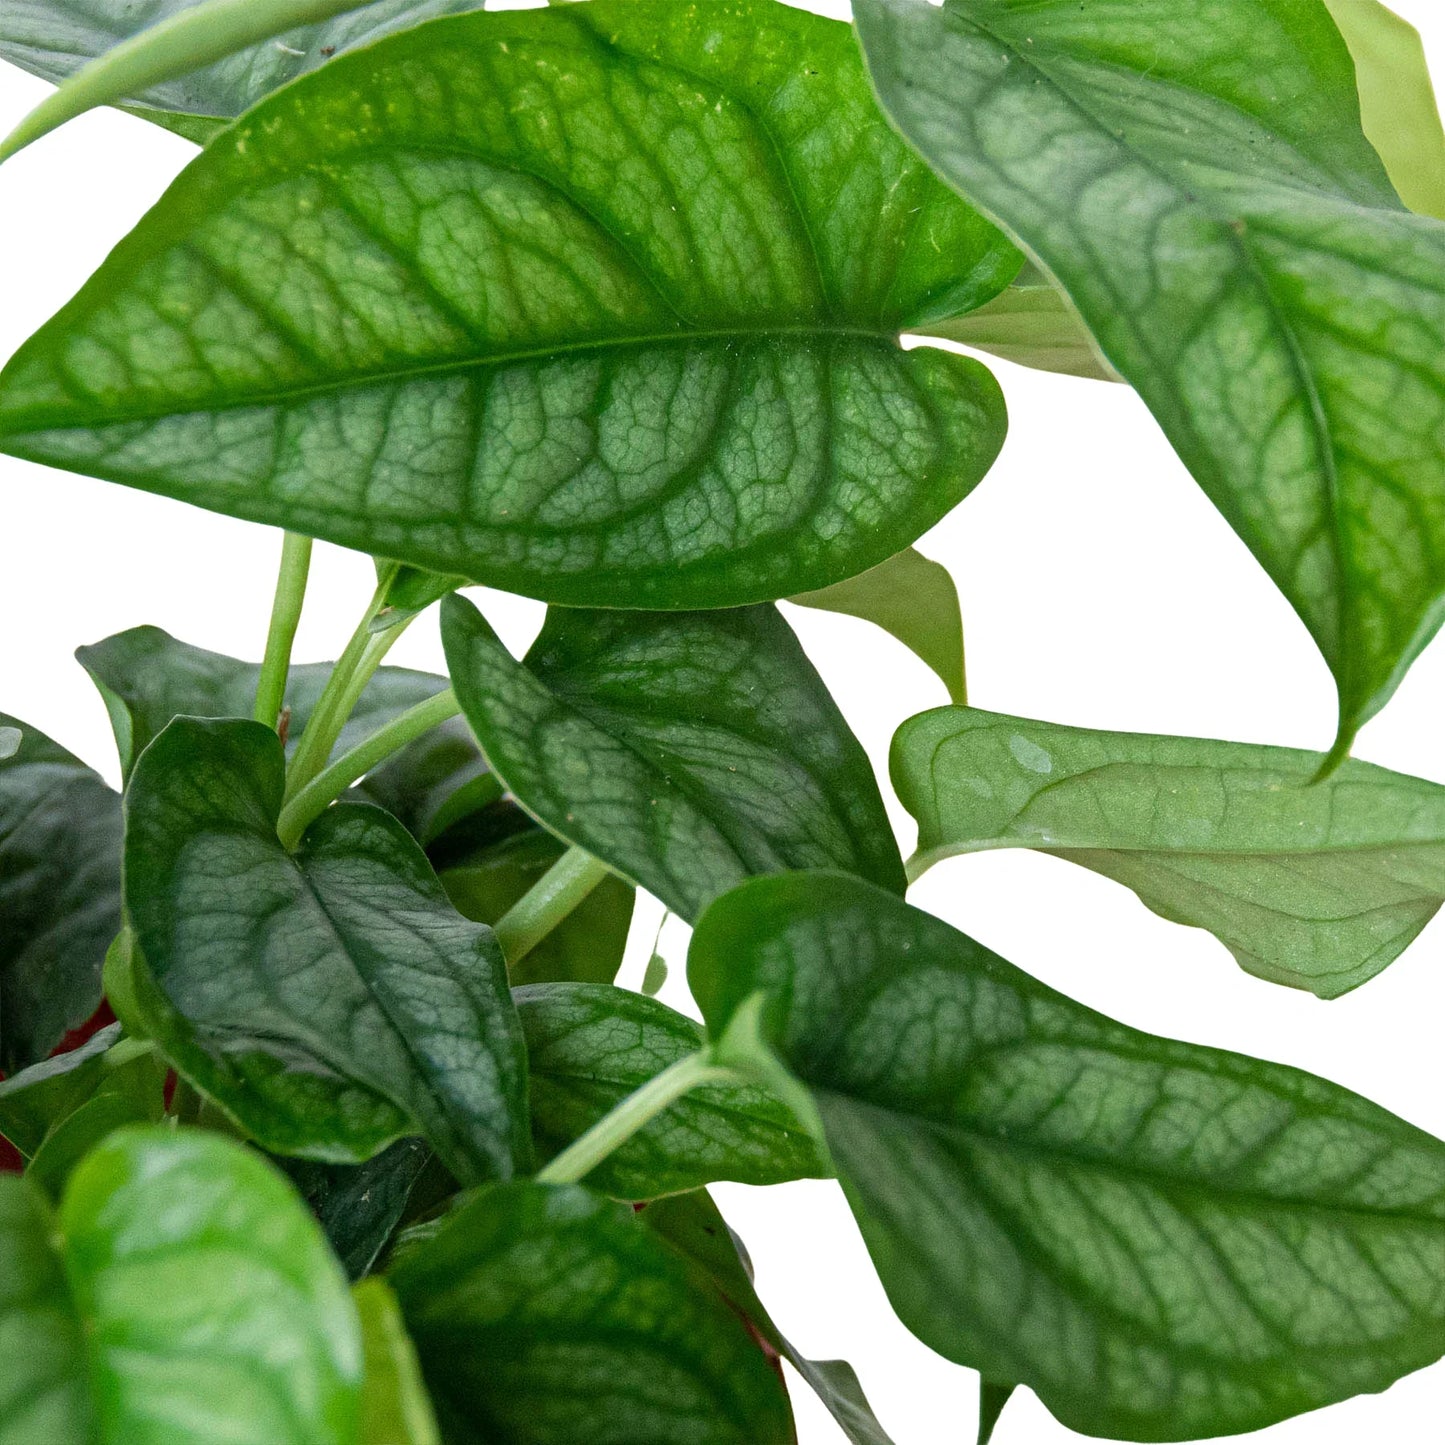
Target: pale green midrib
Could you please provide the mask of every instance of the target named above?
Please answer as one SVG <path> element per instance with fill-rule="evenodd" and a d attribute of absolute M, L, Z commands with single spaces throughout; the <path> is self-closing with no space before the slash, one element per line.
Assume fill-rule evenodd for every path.
<path fill-rule="evenodd" d="M 1363 706 L 1367 699 L 1352 697 L 1354 646 L 1353 606 L 1355 593 L 1343 535 L 1339 470 L 1332 428 L 1316 382 L 1301 343 L 1273 291 L 1267 273 L 1229 217 L 1220 215 L 1209 197 L 1175 175 L 1172 168 L 1119 138 L 1070 88 L 1057 80 L 1036 54 L 1026 52 L 976 18 L 949 9 L 948 15 L 970 26 L 1036 74 L 1073 107 L 1085 122 L 1104 134 L 1186 200 L 1209 216 L 1228 246 L 1233 249 L 1256 284 L 1310 407 L 1324 475 L 1333 542 L 1332 550 L 1337 592 L 1335 637 L 1328 640 L 1317 635 L 1313 622 L 1305 618 L 1309 630 L 1337 673 L 1342 713 L 1349 697 L 1351 706 Z M 1252 536 L 1255 530 L 1234 504 L 1228 482 L 1210 457 L 1210 470 L 1222 484 L 1215 502 L 1241 534 Z M 1186 424 L 1207 456 L 1213 450 L 1204 445 L 1191 417 L 1172 404 L 1169 410 Z M 1152 355 L 1153 349 L 1143 329 L 1130 318 L 1129 325 L 1138 342 Z M 1298 577 L 1277 578 L 1285 594 L 1293 599 Z M 1196 92 L 1234 111 L 1235 107 L 1219 97 Z M 1272 576 L 1274 565 L 1266 564 Z M 1347 727 L 1342 714 L 1341 729 Z"/>
<path fill-rule="evenodd" d="M 507 366 L 655 347 L 682 347 L 732 343 L 758 345 L 773 341 L 858 341 L 884 345 L 904 356 L 897 331 L 830 324 L 775 326 L 743 326 L 646 333 L 526 348 L 348 375 L 340 379 L 244 396 L 209 400 L 177 398 L 145 408 L 87 409 L 81 417 L 61 412 L 53 404 L 33 409 L 33 417 L 21 408 L 9 419 L 0 408 L 0 440 L 46 432 L 80 430 L 158 421 L 182 415 L 203 415 L 304 404 L 308 401 L 364 389 Z M 11 366 L 27 360 L 23 350 Z M 72 402 L 70 414 L 83 406 Z"/>

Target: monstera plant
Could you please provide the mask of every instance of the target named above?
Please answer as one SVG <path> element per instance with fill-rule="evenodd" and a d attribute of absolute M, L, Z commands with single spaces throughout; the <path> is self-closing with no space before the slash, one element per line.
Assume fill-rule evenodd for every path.
<path fill-rule="evenodd" d="M 889 1441 L 847 1364 L 806 1360 L 777 1332 L 706 1186 L 837 1178 L 898 1319 L 932 1350 L 979 1373 L 983 1437 L 1019 1385 L 1074 1431 L 1127 1441 L 1184 1440 L 1246 1431 L 1384 1387 L 1445 1355 L 1445 1144 L 1345 1088 L 1288 1067 L 1142 1033 L 1060 995 L 904 899 L 911 880 L 951 853 L 1038 849 L 1118 880 L 1162 916 L 1212 932 L 1258 981 L 1336 999 L 1388 968 L 1445 901 L 1445 788 L 1350 758 L 1357 729 L 1385 704 L 1445 613 L 1445 148 L 1417 36 L 1372 0 L 854 0 L 852 26 L 772 0 L 599 0 L 493 13 L 465 0 L 4 0 L 0 56 L 59 85 L 0 150 L 6 157 L 92 105 L 120 104 L 204 147 L 73 299 L 17 351 L 0 376 L 0 449 L 282 530 L 281 565 L 262 663 L 239 662 L 141 626 L 80 650 L 116 732 L 123 793 L 19 717 L 0 716 L 0 1122 L 16 1162 L 0 1189 L 0 1443 L 41 1445 L 788 1445 L 796 1433 L 779 1357 L 788 1358 L 857 1445 Z M 1298 612 L 1339 684 L 1336 744 L 1326 753 L 1081 728 L 969 708 L 954 583 L 911 547 L 989 472 L 1007 429 L 1000 385 L 958 345 L 1135 388 L 1193 476 Z M 920 829 L 905 866 L 867 757 L 775 603 L 784 598 L 873 620 L 934 667 L 954 703 L 898 722 L 891 782 Z M 335 664 L 290 666 L 314 538 L 374 557 L 376 591 Z M 639 887 L 693 927 L 687 976 L 702 1022 L 614 984 Z M 548 603 L 541 636 L 517 659 L 462 590 L 477 583 Z M 449 677 L 383 665 L 407 625 L 438 603 Z"/>

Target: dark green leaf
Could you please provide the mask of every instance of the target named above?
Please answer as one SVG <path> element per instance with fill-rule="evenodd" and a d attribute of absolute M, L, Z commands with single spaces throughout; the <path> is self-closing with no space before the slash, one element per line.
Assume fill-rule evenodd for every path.
<path fill-rule="evenodd" d="M 365 1368 L 360 1445 L 441 1445 L 441 1439 L 413 1347 L 392 1288 L 382 1278 L 372 1278 L 356 1286 L 353 1293 L 361 1324 Z"/>
<path fill-rule="evenodd" d="M 513 992 L 527 1041 L 533 1130 L 539 1157 L 549 1160 L 662 1070 L 695 1052 L 704 1044 L 700 1026 L 660 1003 L 636 993 L 604 985 L 554 984 L 519 988 Z M 618 1198 L 642 1200 L 693 1189 L 721 1179 L 763 1186 L 806 1177 L 827 1177 L 832 1173 L 814 1141 L 781 1102 L 755 1086 L 724 1084 L 695 1089 L 652 1120 L 587 1176 L 589 1186 Z"/>
<path fill-rule="evenodd" d="M 0 1083 L 0 1133 L 26 1158 L 33 1156 L 51 1127 L 92 1096 L 118 1060 L 114 1047 L 121 1043 L 121 1025 L 116 1023 L 102 1029 L 76 1048 L 32 1065 Z M 147 1051 L 149 1046 L 132 1042 L 124 1047 L 121 1057 Z"/>
<path fill-rule="evenodd" d="M 1141 8 L 1132 0 L 952 0 L 941 10 L 919 0 L 857 0 L 857 24 L 883 104 L 941 174 L 1005 224 L 1064 287 L 1115 368 L 1139 390 L 1191 471 L 1298 610 L 1335 674 L 1340 694 L 1339 757 L 1360 725 L 1384 704 L 1445 613 L 1445 494 L 1440 487 L 1439 428 L 1445 405 L 1445 225 L 1405 211 L 1363 133 L 1352 60 L 1323 5 L 1292 0 L 1236 0 Z"/>
<path fill-rule="evenodd" d="M 635 888 L 610 874 L 553 930 L 509 968 L 513 984 L 556 982 L 611 983 L 623 960 L 635 901 Z M 494 925 L 560 858 L 566 846 L 545 830 L 534 825 L 476 851 L 442 872 L 440 879 L 454 905 L 465 917 Z"/>
<path fill-rule="evenodd" d="M 934 1350 L 993 1379 L 1029 1384 L 1064 1424 L 1090 1434 L 1155 1442 L 1245 1431 L 1387 1384 L 1445 1354 L 1445 1144 L 1348 1091 L 1291 1068 L 1153 1037 L 1115 1023 L 1044 987 L 947 925 L 860 881 L 836 873 L 753 880 L 714 904 L 695 932 L 688 977 L 715 1038 L 734 1023 L 725 1045 L 735 1060 L 776 1072 L 769 1045 L 807 1094 L 882 1281 L 901 1320 Z M 749 1019 L 767 1042 L 748 1042 Z"/>
<path fill-rule="evenodd" d="M 294 855 L 274 835 L 284 784 L 283 750 L 274 732 L 255 723 L 182 719 L 172 722 L 138 760 L 127 796 L 126 905 L 139 945 L 135 985 L 151 1033 L 180 1069 L 269 1149 L 339 1162 L 360 1162 L 400 1135 L 422 1132 L 463 1182 L 504 1176 L 529 1163 L 524 1046 L 491 930 L 457 916 L 415 842 L 390 815 L 365 804 L 338 804 L 312 823 Z"/>
<path fill-rule="evenodd" d="M 277 1161 L 296 1185 L 317 1218 L 349 1279 L 357 1281 L 368 1273 L 405 1214 L 414 1189 L 433 1156 L 430 1149 L 418 1138 L 401 1139 L 361 1165 L 324 1164 L 309 1160 L 285 1159 Z"/>
<path fill-rule="evenodd" d="M 977 1445 L 989 1445 L 996 1427 L 1004 1409 L 1017 1386 L 997 1383 L 981 1378 L 979 1400 L 979 1423 L 977 1435 Z"/>
<path fill-rule="evenodd" d="M 27 1182 L 0 1178 L 0 1337 L 8 1347 L 0 1355 L 0 1441 L 12 1445 L 155 1445 L 224 1440 L 239 1445 L 353 1445 L 358 1421 L 362 1355 L 355 1311 L 323 1239 L 283 1179 L 244 1147 L 203 1131 L 124 1129 L 95 1149 L 70 1179 L 57 1223 Z"/>
<path fill-rule="evenodd" d="M 755 1291 L 751 1264 L 741 1240 L 730 1230 L 707 1191 L 701 1190 L 653 1202 L 643 1213 L 643 1222 L 704 1267 L 729 1304 L 745 1316 L 763 1338 L 780 1356 L 788 1360 L 816 1393 L 852 1445 L 894 1445 L 878 1421 L 851 1365 L 843 1360 L 815 1361 L 806 1358 L 778 1331 Z"/>
<path fill-rule="evenodd" d="M 772 606 L 689 614 L 554 609 L 523 663 L 514 662 L 474 606 L 456 596 L 443 605 L 443 637 L 456 693 L 490 764 L 522 804 L 552 830 L 656 895 L 680 916 L 693 921 L 710 899 L 751 874 L 817 866 L 842 867 L 902 892 L 903 880 L 897 849 L 868 760 L 785 622 Z"/>
<path fill-rule="evenodd" d="M 417 616 L 442 598 L 465 584 L 466 579 L 458 576 L 446 576 L 402 564 L 379 563 L 378 571 L 390 570 L 390 577 L 376 613 L 370 624 L 371 633 L 383 632 Z"/>
<path fill-rule="evenodd" d="M 1445 137 L 1421 38 L 1416 29 L 1377 0 L 1324 0 L 1355 61 L 1364 132 L 1380 154 L 1395 189 L 1408 206 L 1420 213 L 1445 220 Z"/>
<path fill-rule="evenodd" d="M 23 736 L 21 729 L 17 727 L 5 726 L 0 728 L 0 762 L 6 761 L 15 756 L 19 749 Z"/>
<path fill-rule="evenodd" d="M 1019 255 L 884 128 L 848 27 L 769 0 L 680 7 L 668 0 L 600 0 L 542 10 L 454 16 L 358 50 L 280 92 L 214 141 L 69 307 L 23 349 L 0 380 L 0 441 L 11 451 L 516 592 L 574 605 L 687 608 L 748 604 L 830 584 L 886 560 L 955 507 L 992 464 L 1006 427 L 998 385 L 979 363 L 927 347 L 903 352 L 897 333 L 981 305 L 1018 271 Z"/>
<path fill-rule="evenodd" d="M 96 773 L 36 729 L 0 713 L 0 727 L 12 727 L 22 734 L 17 748 L 0 762 L 0 999 L 0 1069 L 9 1074 L 45 1058 L 67 1032 L 88 1020 L 101 1001 L 100 975 L 105 951 L 120 926 L 121 800 Z"/>
<path fill-rule="evenodd" d="M 793 1445 L 791 1412 L 781 1379 L 699 1266 L 683 1258 L 637 1221 L 630 1208 L 603 1200 L 578 1187 L 516 1183 L 483 1188 L 471 1203 L 447 1219 L 433 1237 L 403 1253 L 391 1276 L 447 1438 L 456 1445 L 669 1445 Z"/>
<path fill-rule="evenodd" d="M 1358 986 L 1393 962 L 1445 902 L 1445 787 L 1350 760 L 1326 781 L 1309 787 L 1323 760 L 1315 753 L 1207 740 L 1085 730 L 971 710 L 941 709 L 911 719 L 897 732 L 892 753 L 893 786 L 920 826 L 918 868 L 959 852 L 1025 846 L 1066 858 L 1129 886 L 1157 914 L 1213 932 L 1250 973 L 1332 998 Z"/>
<path fill-rule="evenodd" d="M 966 702 L 966 689 L 963 629 L 957 589 L 947 569 L 910 548 L 863 574 L 821 590 L 800 594 L 787 600 L 799 605 L 851 615 L 876 624 L 905 645 L 937 674 L 955 703 Z"/>

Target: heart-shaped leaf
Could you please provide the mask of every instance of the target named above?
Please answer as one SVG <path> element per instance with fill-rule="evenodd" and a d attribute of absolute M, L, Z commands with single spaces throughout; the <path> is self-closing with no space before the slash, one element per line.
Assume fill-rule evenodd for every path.
<path fill-rule="evenodd" d="M 850 577 L 900 551 L 963 499 L 994 460 L 1006 426 L 998 385 L 977 362 L 928 348 L 902 351 L 897 333 L 982 304 L 1018 271 L 1019 255 L 884 128 L 848 27 L 766 0 L 690 10 L 664 0 L 593 0 L 593 4 L 446 18 L 354 52 L 278 93 L 213 142 L 68 308 L 17 354 L 0 381 L 0 444 L 13 452 L 551 601 L 596 606 L 717 607 L 776 598 Z"/>
<path fill-rule="evenodd" d="M 810 1103 L 888 1295 L 903 1322 L 934 1350 L 995 1380 L 1027 1383 L 1067 1427 L 1129 1440 L 1178 1440 L 1246 1431 L 1389 1383 L 1445 1354 L 1445 1144 L 1350 1092 L 1292 1068 L 1150 1036 L 1108 1020 L 1041 985 L 952 928 L 862 881 L 833 873 L 754 879 L 712 905 L 694 933 L 688 979 L 725 1057 L 771 1077 L 785 1066 L 802 1101 Z"/>
<path fill-rule="evenodd" d="M 966 685 L 963 628 L 957 589 L 947 568 L 910 548 L 863 574 L 827 588 L 797 595 L 787 600 L 797 605 L 841 613 L 869 621 L 891 634 L 937 674 L 955 703 L 966 702 Z"/>
<path fill-rule="evenodd" d="M 27 1181 L 0 1177 L 0 1377 L 0 1441 L 7 1445 L 177 1445 L 224 1440 L 238 1445 L 354 1445 L 359 1414 L 361 1351 L 356 1315 L 343 1280 L 315 1224 L 282 1178 L 255 1154 L 215 1134 L 167 1129 L 123 1130 L 102 1143 L 71 1177 L 57 1220 Z"/>
<path fill-rule="evenodd" d="M 662 1445 L 791 1445 L 795 1437 L 783 1380 L 699 1267 L 670 1248 L 636 1219 L 632 1210 L 578 1188 L 518 1182 L 483 1188 L 471 1202 L 448 1217 L 434 1236 L 404 1252 L 390 1274 L 447 1438 L 515 1445 Z"/>
<path fill-rule="evenodd" d="M 951 0 L 942 10 L 919 0 L 857 0 L 857 25 L 883 105 L 939 172 L 1006 226 L 1063 286 L 1116 369 L 1139 390 L 1191 471 L 1299 612 L 1335 674 L 1341 700 L 1337 761 L 1362 723 L 1383 705 L 1445 614 L 1445 505 L 1438 437 L 1445 401 L 1445 225 L 1405 211 L 1363 133 L 1352 59 L 1323 5 L 1250 0 L 1142 9 L 1131 0 Z"/>
<path fill-rule="evenodd" d="M 139 759 L 127 794 L 126 907 L 140 948 L 132 981 L 149 1032 L 186 1074 L 269 1149 L 340 1162 L 362 1161 L 399 1136 L 421 1132 L 463 1182 L 507 1176 L 529 1164 L 524 1050 L 502 960 L 490 930 L 464 920 L 451 907 L 419 847 L 393 818 L 368 804 L 338 804 L 312 823 L 294 855 L 282 848 L 274 833 L 284 785 L 284 759 L 277 735 L 257 723 L 182 719 L 172 722 Z"/>
<path fill-rule="evenodd" d="M 967 709 L 941 709 L 909 719 L 896 735 L 891 758 L 894 787 L 920 826 L 918 870 L 953 854 L 1004 847 L 1028 847 L 1062 856 L 1131 887 L 1155 913 L 1214 932 L 1251 974 L 1334 998 L 1360 985 L 1392 963 L 1445 903 L 1445 786 L 1349 760 L 1330 779 L 1311 787 L 1322 761 L 1319 754 L 1218 741 L 1084 730 Z"/>
<path fill-rule="evenodd" d="M 868 760 L 785 622 L 772 606 L 688 614 L 553 609 L 524 662 L 515 662 L 471 603 L 454 596 L 443 605 L 443 636 L 455 692 L 491 766 L 525 807 L 556 834 L 582 847 L 658 897 L 682 917 L 694 920 L 708 900 L 751 874 L 820 866 L 842 867 L 902 892 L 901 861 Z"/>
<path fill-rule="evenodd" d="M 91 769 L 35 728 L 0 713 L 0 726 L 20 733 L 17 747 L 0 761 L 0 1009 L 0 1069 L 9 1074 L 45 1058 L 68 1030 L 82 1025 L 95 1011 L 101 998 L 101 969 L 107 947 L 120 925 L 121 804 L 119 796 Z"/>
<path fill-rule="evenodd" d="M 514 994 L 528 1046 L 533 1133 L 540 1158 L 549 1160 L 662 1070 L 696 1052 L 704 1045 L 701 1027 L 657 1001 L 629 991 L 603 985 L 555 984 L 518 988 Z M 690 1092 L 638 1131 L 587 1176 L 588 1186 L 618 1198 L 640 1200 L 692 1190 L 710 1182 L 726 1180 L 761 1186 L 832 1173 L 814 1141 L 782 1102 L 753 1085 L 713 1084 Z"/>

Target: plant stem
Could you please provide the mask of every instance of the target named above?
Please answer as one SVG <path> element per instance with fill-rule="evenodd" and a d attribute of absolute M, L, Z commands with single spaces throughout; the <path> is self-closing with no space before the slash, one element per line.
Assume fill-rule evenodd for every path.
<path fill-rule="evenodd" d="M 734 1071 L 714 1063 L 710 1049 L 703 1049 L 669 1066 L 628 1097 L 542 1169 L 536 1177 L 539 1183 L 559 1184 L 576 1183 L 670 1105 L 695 1088 L 710 1083 L 737 1080 Z"/>
<path fill-rule="evenodd" d="M 258 682 L 254 710 L 255 720 L 274 729 L 283 710 L 293 644 L 304 600 L 313 545 L 310 538 L 287 532 L 285 536 L 264 655 Z"/>
<path fill-rule="evenodd" d="M 459 712 L 460 706 L 452 689 L 448 688 L 407 710 L 339 758 L 298 791 L 283 808 L 278 821 L 278 835 L 285 848 L 293 849 L 309 825 L 347 788 L 397 751 Z"/>
<path fill-rule="evenodd" d="M 608 876 L 609 868 L 584 850 L 574 845 L 565 852 L 538 882 L 505 913 L 495 926 L 494 931 L 508 965 L 514 965 L 565 919 Z"/>

